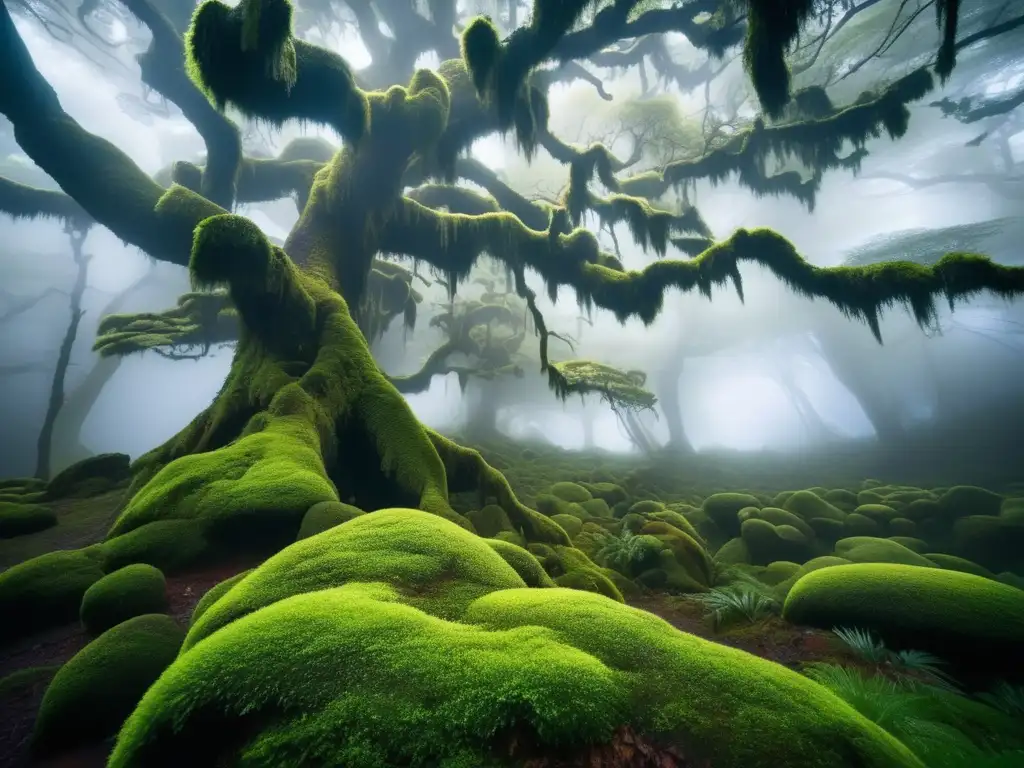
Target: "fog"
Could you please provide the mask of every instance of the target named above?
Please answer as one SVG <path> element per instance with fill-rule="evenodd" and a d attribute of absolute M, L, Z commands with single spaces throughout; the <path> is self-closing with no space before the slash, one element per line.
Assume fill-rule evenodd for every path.
<path fill-rule="evenodd" d="M 575 353 L 553 342 L 552 358 L 581 357 L 648 373 L 647 384 L 660 398 L 656 377 L 682 362 L 676 388 L 687 439 L 694 450 L 807 450 L 822 440 L 821 425 L 832 439 L 869 440 L 877 431 L 838 360 L 829 361 L 820 347 L 827 335 L 848 365 L 908 426 L 933 418 L 942 390 L 967 393 L 983 402 L 1019 401 L 1024 371 L 1024 336 L 1012 331 L 1022 319 L 1021 308 L 980 296 L 971 308 L 939 308 L 940 333 L 926 333 L 899 307 L 888 310 L 880 324 L 884 345 L 878 344 L 865 324 L 848 320 L 829 305 L 800 298 L 762 268 L 742 269 L 746 302 L 740 302 L 731 286 L 716 287 L 712 302 L 697 294 L 669 293 L 662 313 L 649 328 L 636 319 L 620 325 L 611 314 L 598 310 L 584 323 L 572 292 L 563 288 L 553 305 L 536 275 L 529 279 L 549 329 L 574 337 Z M 803 256 L 818 266 L 838 266 L 853 250 L 890 233 L 974 223 L 1019 214 L 1020 200 L 1007 200 L 984 186 L 940 185 L 914 190 L 874 173 L 915 168 L 938 155 L 985 171 L 985 152 L 965 153 L 962 146 L 978 132 L 924 107 L 914 110 L 909 133 L 898 143 L 885 138 L 870 141 L 860 177 L 838 169 L 826 175 L 813 210 L 790 198 L 758 198 L 734 183 L 698 184 L 693 199 L 716 238 L 725 238 L 737 228 L 771 227 L 791 240 Z M 35 443 L 47 403 L 54 362 L 68 319 L 67 294 L 74 275 L 67 237 L 54 221 L 14 221 L 1 216 L 0 315 L 15 301 L 58 289 L 2 327 L 0 353 L 4 366 L 31 364 L 32 369 L 0 374 L 0 476 L 32 474 L 35 463 Z M 213 400 L 230 366 L 232 350 L 224 347 L 198 360 L 168 360 L 150 352 L 125 358 L 81 424 L 80 442 L 90 452 L 121 451 L 136 457 L 173 435 Z M 18 27 L 40 70 L 55 89 L 66 111 L 87 129 L 113 142 L 151 175 L 178 159 L 195 159 L 203 153 L 203 142 L 181 115 L 136 120 L 123 111 L 118 96 L 138 82 L 133 72 L 116 82 L 99 74 L 82 56 L 18 18 Z M 120 312 L 160 311 L 190 288 L 186 270 L 151 260 L 98 226 L 89 233 L 84 249 L 92 256 L 82 322 L 64 388 L 72 394 L 97 362 L 92 346 L 98 321 L 112 299 L 144 277 L 147 284 L 124 302 Z M 559 402 L 547 389 L 534 362 L 518 386 L 521 395 L 499 407 L 496 422 L 509 436 L 531 440 L 541 436 L 562 447 L 636 451 L 619 418 L 595 397 Z M 566 183 L 566 169 L 545 156 L 528 166 L 511 144 L 495 137 L 478 142 L 473 155 L 525 193 L 538 184 L 552 196 Z M 442 336 L 428 326 L 429 304 L 445 302 L 440 287 L 426 288 L 418 327 L 407 336 L 398 321 L 374 350 L 390 374 L 414 371 Z M 417 415 L 431 426 L 456 433 L 466 425 L 466 399 L 454 375 L 435 378 L 428 392 L 407 397 Z M 553 132 L 570 141 L 579 132 L 580 116 L 606 107 L 590 84 L 555 85 L 550 94 Z M 292 201 L 239 208 L 270 235 L 282 241 L 298 214 Z M 617 232 L 624 266 L 639 270 L 657 258 L 633 245 L 624 227 Z M 666 416 L 658 410 L 641 414 L 642 424 L 660 444 L 670 439 Z M 369 54 L 355 37 L 342 37 L 337 47 L 356 68 L 369 62 Z M 605 84 L 616 102 L 635 96 L 639 85 L 629 76 Z M 273 152 L 307 129 L 289 125 L 271 133 Z M 794 404 L 793 391 L 802 393 L 821 422 L 814 429 Z M 1010 142 L 1016 162 L 1024 161 L 1024 131 Z M 1011 249 L 991 256 L 1008 263 L 1022 258 Z M 699 94 L 682 97 L 685 112 L 700 104 Z M 522 349 L 535 355 L 536 340 L 530 335 Z M 607 233 L 600 234 L 603 246 L 612 248 Z M 628 155 L 628 141 L 614 150 Z"/>

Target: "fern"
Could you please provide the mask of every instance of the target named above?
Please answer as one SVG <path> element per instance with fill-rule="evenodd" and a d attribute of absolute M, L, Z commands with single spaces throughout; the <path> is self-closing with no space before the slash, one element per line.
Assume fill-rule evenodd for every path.
<path fill-rule="evenodd" d="M 957 691 L 956 684 L 949 675 L 939 668 L 945 663 L 940 659 L 929 652 L 914 650 L 890 651 L 881 640 L 875 638 L 869 631 L 858 628 L 833 628 L 833 633 L 860 658 L 877 665 L 885 664 L 894 676 L 920 679 L 931 685 L 951 691 Z"/>
<path fill-rule="evenodd" d="M 878 664 L 887 661 L 891 654 L 882 641 L 876 639 L 869 631 L 858 628 L 843 628 L 835 627 L 832 631 L 846 646 L 862 659 Z"/>
<path fill-rule="evenodd" d="M 988 705 L 1008 715 L 1019 718 L 1024 716 L 1024 686 L 1014 686 L 1002 680 L 992 690 L 978 695 L 978 699 Z"/>
<path fill-rule="evenodd" d="M 740 582 L 724 587 L 716 587 L 707 592 L 693 597 L 703 603 L 716 630 L 722 626 L 742 620 L 752 623 L 777 613 L 780 607 L 778 602 L 755 587 Z"/>

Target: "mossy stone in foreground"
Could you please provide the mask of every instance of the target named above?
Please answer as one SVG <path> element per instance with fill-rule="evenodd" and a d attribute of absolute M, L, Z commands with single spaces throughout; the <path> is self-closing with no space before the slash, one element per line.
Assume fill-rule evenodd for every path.
<path fill-rule="evenodd" d="M 930 651 L 954 664 L 961 673 L 969 675 L 1021 678 L 1024 672 L 1020 663 L 1020 649 L 1024 644 L 1024 591 L 976 575 L 931 567 L 884 563 L 858 564 L 822 568 L 802 576 L 790 590 L 785 602 L 783 615 L 788 621 L 829 629 L 835 626 L 860 627 L 875 631 L 892 647 Z"/>
<path fill-rule="evenodd" d="M 89 550 L 51 552 L 16 565 L 0 574 L 0 643 L 31 635 L 38 631 L 77 620 L 82 598 L 87 589 L 104 576 L 97 551 Z"/>
<path fill-rule="evenodd" d="M 80 618 L 87 631 L 97 635 L 126 620 L 139 615 L 165 612 L 168 606 L 166 583 L 163 573 L 158 569 L 150 565 L 140 563 L 127 566 L 107 575 L 89 587 L 83 597 L 80 610 Z"/>
<path fill-rule="evenodd" d="M 554 587 L 555 583 L 546 572 L 537 558 L 523 547 L 500 539 L 488 539 L 487 544 L 499 554 L 517 573 L 529 587 Z"/>
<path fill-rule="evenodd" d="M 68 661 L 55 675 L 42 700 L 33 735 L 33 750 L 39 753 L 52 753 L 81 743 L 93 743 L 115 734 L 149 687 L 171 663 L 177 655 L 184 633 L 170 617 L 156 613 L 136 617 L 120 624 L 101 635 Z"/>
<path fill-rule="evenodd" d="M 526 586 L 522 579 L 482 538 L 443 518 L 413 509 L 389 509 L 364 515 L 310 538 L 296 542 L 266 561 L 231 589 L 194 623 L 185 642 L 186 649 L 235 619 L 293 595 L 340 586 L 349 582 L 383 582 L 395 585 L 408 601 L 419 604 L 427 611 L 457 619 L 468 603 L 491 590 Z"/>
<path fill-rule="evenodd" d="M 819 685 L 779 665 L 680 632 L 654 616 L 595 595 L 560 589 L 497 590 L 473 602 L 460 622 L 449 622 L 404 604 L 393 588 L 378 584 L 351 584 L 288 598 L 233 622 L 182 654 L 146 694 L 123 728 L 109 763 L 110 767 L 190 765 L 213 754 L 247 768 L 291 765 L 389 768 L 393 766 L 504 766 L 520 764 L 508 746 L 526 733 L 532 751 L 572 750 L 608 740 L 618 726 L 629 725 L 722 768 L 921 768 L 921 763 L 897 741 Z"/>
<path fill-rule="evenodd" d="M 348 521 L 366 513 L 362 510 L 349 504 L 338 501 L 325 501 L 313 505 L 304 515 L 297 536 L 298 540 L 305 539 Z"/>
<path fill-rule="evenodd" d="M 248 575 L 254 569 L 247 569 L 218 583 L 209 589 L 199 600 L 193 610 L 190 620 L 190 626 L 194 624 L 202 615 L 222 597 L 236 584 Z"/>

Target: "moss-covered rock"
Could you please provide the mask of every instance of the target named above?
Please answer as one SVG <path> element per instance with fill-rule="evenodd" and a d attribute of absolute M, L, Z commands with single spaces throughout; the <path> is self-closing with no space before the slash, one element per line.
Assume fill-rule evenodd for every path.
<path fill-rule="evenodd" d="M 582 532 L 583 527 L 583 523 L 581 519 L 569 514 L 556 514 L 550 518 L 559 524 L 566 532 L 573 539 Z"/>
<path fill-rule="evenodd" d="M 186 639 L 186 649 L 234 619 L 296 594 L 338 586 L 353 581 L 378 581 L 396 585 L 411 603 L 419 605 L 428 612 L 456 618 L 470 601 L 492 589 L 522 587 L 523 580 L 484 539 L 443 518 L 412 509 L 390 509 L 361 516 L 317 536 L 294 543 L 266 561 L 235 586 L 195 622 Z"/>
<path fill-rule="evenodd" d="M 986 489 L 973 486 L 962 485 L 949 488 L 937 501 L 948 518 L 956 519 L 971 515 L 998 516 L 1003 500 L 1002 496 Z"/>
<path fill-rule="evenodd" d="M 833 555 L 828 555 L 811 559 L 800 566 L 799 570 L 789 576 L 775 585 L 774 593 L 780 600 L 784 600 L 789 591 L 796 582 L 804 575 L 820 569 L 840 565 L 847 565 L 852 561 Z"/>
<path fill-rule="evenodd" d="M 32 534 L 51 527 L 57 524 L 56 514 L 47 506 L 40 504 L 30 504 L 7 501 L 0 501 L 0 539 L 14 538 L 19 536 Z"/>
<path fill-rule="evenodd" d="M 890 520 L 888 524 L 888 532 L 894 536 L 914 537 L 917 532 L 917 525 L 914 521 L 907 518 L 897 517 Z"/>
<path fill-rule="evenodd" d="M 706 498 L 703 503 L 702 508 L 709 518 L 730 538 L 739 534 L 740 528 L 739 511 L 747 507 L 759 508 L 763 506 L 762 502 L 756 497 L 750 494 L 738 493 L 716 493 Z"/>
<path fill-rule="evenodd" d="M 859 503 L 857 493 L 846 489 L 831 489 L 821 498 L 840 509 L 847 512 L 852 512 Z M 781 503 L 784 504 L 785 500 Z"/>
<path fill-rule="evenodd" d="M 164 575 L 158 568 L 145 564 L 133 564 L 112 572 L 90 586 L 83 596 L 80 609 L 80 619 L 88 632 L 97 635 L 126 620 L 144 614 L 155 614 L 165 612 L 169 603 Z"/>
<path fill-rule="evenodd" d="M 652 536 L 661 542 L 663 549 L 671 553 L 674 564 L 667 567 L 668 585 L 673 591 L 702 591 L 713 583 L 714 566 L 711 558 L 700 542 L 685 532 L 667 523 L 659 521 L 650 521 L 639 532 L 641 536 Z M 666 569 L 667 558 L 659 555 L 661 559 L 660 568 Z M 676 574 L 676 566 L 686 574 Z"/>
<path fill-rule="evenodd" d="M 883 525 L 889 521 L 899 516 L 897 510 L 892 507 L 885 504 L 863 504 L 854 509 L 854 513 L 867 517 Z"/>
<path fill-rule="evenodd" d="M 751 555 L 745 542 L 741 537 L 737 537 L 725 543 L 714 555 L 714 562 L 724 565 L 730 565 L 751 564 Z"/>
<path fill-rule="evenodd" d="M 589 515 L 595 517 L 610 518 L 612 515 L 610 505 L 603 499 L 597 498 L 593 498 L 580 503 L 580 507 Z"/>
<path fill-rule="evenodd" d="M 996 578 L 995 574 L 983 567 L 966 559 L 951 555 L 940 553 L 924 553 L 927 558 L 941 568 L 972 574 L 983 577 L 992 579 Z"/>
<path fill-rule="evenodd" d="M 99 555 L 95 549 L 51 552 L 16 565 L 0 574 L 0 643 L 31 635 L 41 630 L 76 621 L 83 596 L 88 588 L 104 576 Z"/>
<path fill-rule="evenodd" d="M 803 562 L 811 557 L 811 542 L 803 532 L 795 527 L 785 523 L 777 525 L 763 519 L 750 517 L 741 524 L 741 536 L 751 557 L 751 562 L 756 565 L 764 565 L 780 560 Z"/>
<path fill-rule="evenodd" d="M 581 485 L 573 482 L 559 482 L 552 485 L 549 490 L 549 493 L 565 501 L 575 503 L 581 503 L 590 500 L 592 496 L 591 492 Z"/>
<path fill-rule="evenodd" d="M 898 536 L 889 536 L 888 540 L 896 543 L 918 554 L 924 554 L 929 548 L 929 544 L 925 541 L 916 537 Z"/>
<path fill-rule="evenodd" d="M 630 514 L 635 514 L 647 516 L 665 510 L 665 504 L 659 501 L 650 499 L 643 499 L 632 504 L 629 510 Z"/>
<path fill-rule="evenodd" d="M 43 697 L 33 733 L 33 750 L 39 753 L 50 753 L 85 743 L 95 743 L 115 734 L 147 690 L 176 657 L 185 633 L 169 616 L 153 614 L 134 617 L 118 625 L 99 636 L 73 657 L 58 671 Z"/>
<path fill-rule="evenodd" d="M 106 453 L 90 457 L 68 467 L 63 470 L 50 480 L 47 485 L 46 494 L 48 499 L 59 499 L 71 497 L 86 497 L 103 493 L 128 482 L 131 478 L 130 461 L 129 455 L 118 453 Z"/>
<path fill-rule="evenodd" d="M 488 539 L 487 544 L 499 554 L 506 563 L 510 565 L 529 587 L 541 588 L 554 587 L 555 583 L 546 572 L 538 559 L 525 548 L 508 542 L 496 539 Z"/>
<path fill-rule="evenodd" d="M 785 502 L 784 509 L 797 515 L 809 523 L 816 518 L 822 518 L 840 521 L 845 519 L 846 513 L 809 490 L 794 492 Z"/>
<path fill-rule="evenodd" d="M 921 555 L 897 542 L 888 539 L 865 536 L 844 538 L 835 544 L 835 554 L 854 563 L 892 563 L 928 567 L 934 567 L 933 563 Z"/>
<path fill-rule="evenodd" d="M 592 483 L 580 483 L 594 498 L 604 500 L 609 506 L 613 507 L 617 504 L 628 501 L 629 495 L 626 490 L 617 484 L 609 482 L 596 482 Z"/>
<path fill-rule="evenodd" d="M 1024 573 L 1024 521 L 1001 516 L 985 515 L 968 515 L 955 522 L 952 533 L 952 553 L 982 565 L 996 572 L 1005 571 Z"/>
<path fill-rule="evenodd" d="M 802 576 L 789 592 L 784 605 L 784 618 L 797 623 L 826 628 L 837 626 L 855 626 L 875 631 L 893 648 L 910 648 L 929 651 L 950 662 L 967 675 L 1024 677 L 1024 669 L 1019 663 L 1019 649 L 1024 641 L 1024 592 L 982 577 L 956 571 L 889 563 L 883 564 L 852 564 L 819 570 Z"/>
<path fill-rule="evenodd" d="M 843 523 L 844 537 L 867 537 L 880 536 L 884 531 L 883 524 L 876 520 L 856 512 L 848 514 Z"/>
<path fill-rule="evenodd" d="M 529 732 L 528 754 L 555 750 L 572 754 L 606 741 L 623 725 L 707 757 L 718 768 L 920 768 L 920 763 L 897 741 L 814 682 L 783 667 L 676 630 L 659 618 L 600 597 L 566 590 L 500 590 L 473 602 L 460 623 L 449 622 L 406 605 L 392 587 L 351 584 L 289 598 L 239 619 L 183 654 L 149 691 L 125 725 L 110 760 L 111 768 L 155 764 L 193 765 L 214 750 L 233 763 L 241 752 L 248 764 L 291 765 L 299 755 L 306 764 L 372 768 L 437 765 L 481 766 L 526 760 L 509 738 Z M 230 741 L 244 723 L 246 738 Z"/>
<path fill-rule="evenodd" d="M 338 501 L 326 501 L 315 504 L 307 510 L 302 519 L 297 536 L 297 540 L 308 538 L 364 514 L 363 510 L 348 504 Z"/>

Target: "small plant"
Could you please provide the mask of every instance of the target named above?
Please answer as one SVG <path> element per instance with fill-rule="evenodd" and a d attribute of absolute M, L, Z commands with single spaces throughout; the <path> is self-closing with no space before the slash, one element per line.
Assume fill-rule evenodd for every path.
<path fill-rule="evenodd" d="M 978 699 L 988 705 L 1008 715 L 1015 717 L 1024 717 L 1024 686 L 1014 686 L 1002 680 L 989 691 L 978 695 Z"/>
<path fill-rule="evenodd" d="M 845 628 L 835 627 L 832 631 L 844 644 L 858 656 L 867 661 L 878 664 L 888 661 L 891 654 L 882 641 L 875 638 L 869 631 L 858 628 Z"/>
<path fill-rule="evenodd" d="M 742 620 L 752 623 L 777 613 L 780 607 L 777 601 L 756 588 L 743 582 L 739 582 L 728 586 L 712 588 L 709 592 L 697 595 L 696 599 L 703 603 L 716 630 L 722 626 Z"/>
<path fill-rule="evenodd" d="M 862 659 L 877 665 L 886 665 L 891 674 L 897 677 L 915 678 L 934 686 L 953 691 L 957 690 L 954 681 L 940 668 L 944 663 L 939 657 L 924 651 L 912 650 L 890 651 L 882 641 L 874 637 L 869 631 L 859 628 L 843 628 L 835 627 L 832 631 L 846 646 Z"/>
<path fill-rule="evenodd" d="M 597 560 L 602 564 L 632 578 L 650 568 L 656 567 L 660 562 L 660 554 L 663 548 L 662 542 L 656 537 L 647 535 L 638 535 L 627 531 L 620 537 L 610 537 L 597 554 Z"/>

